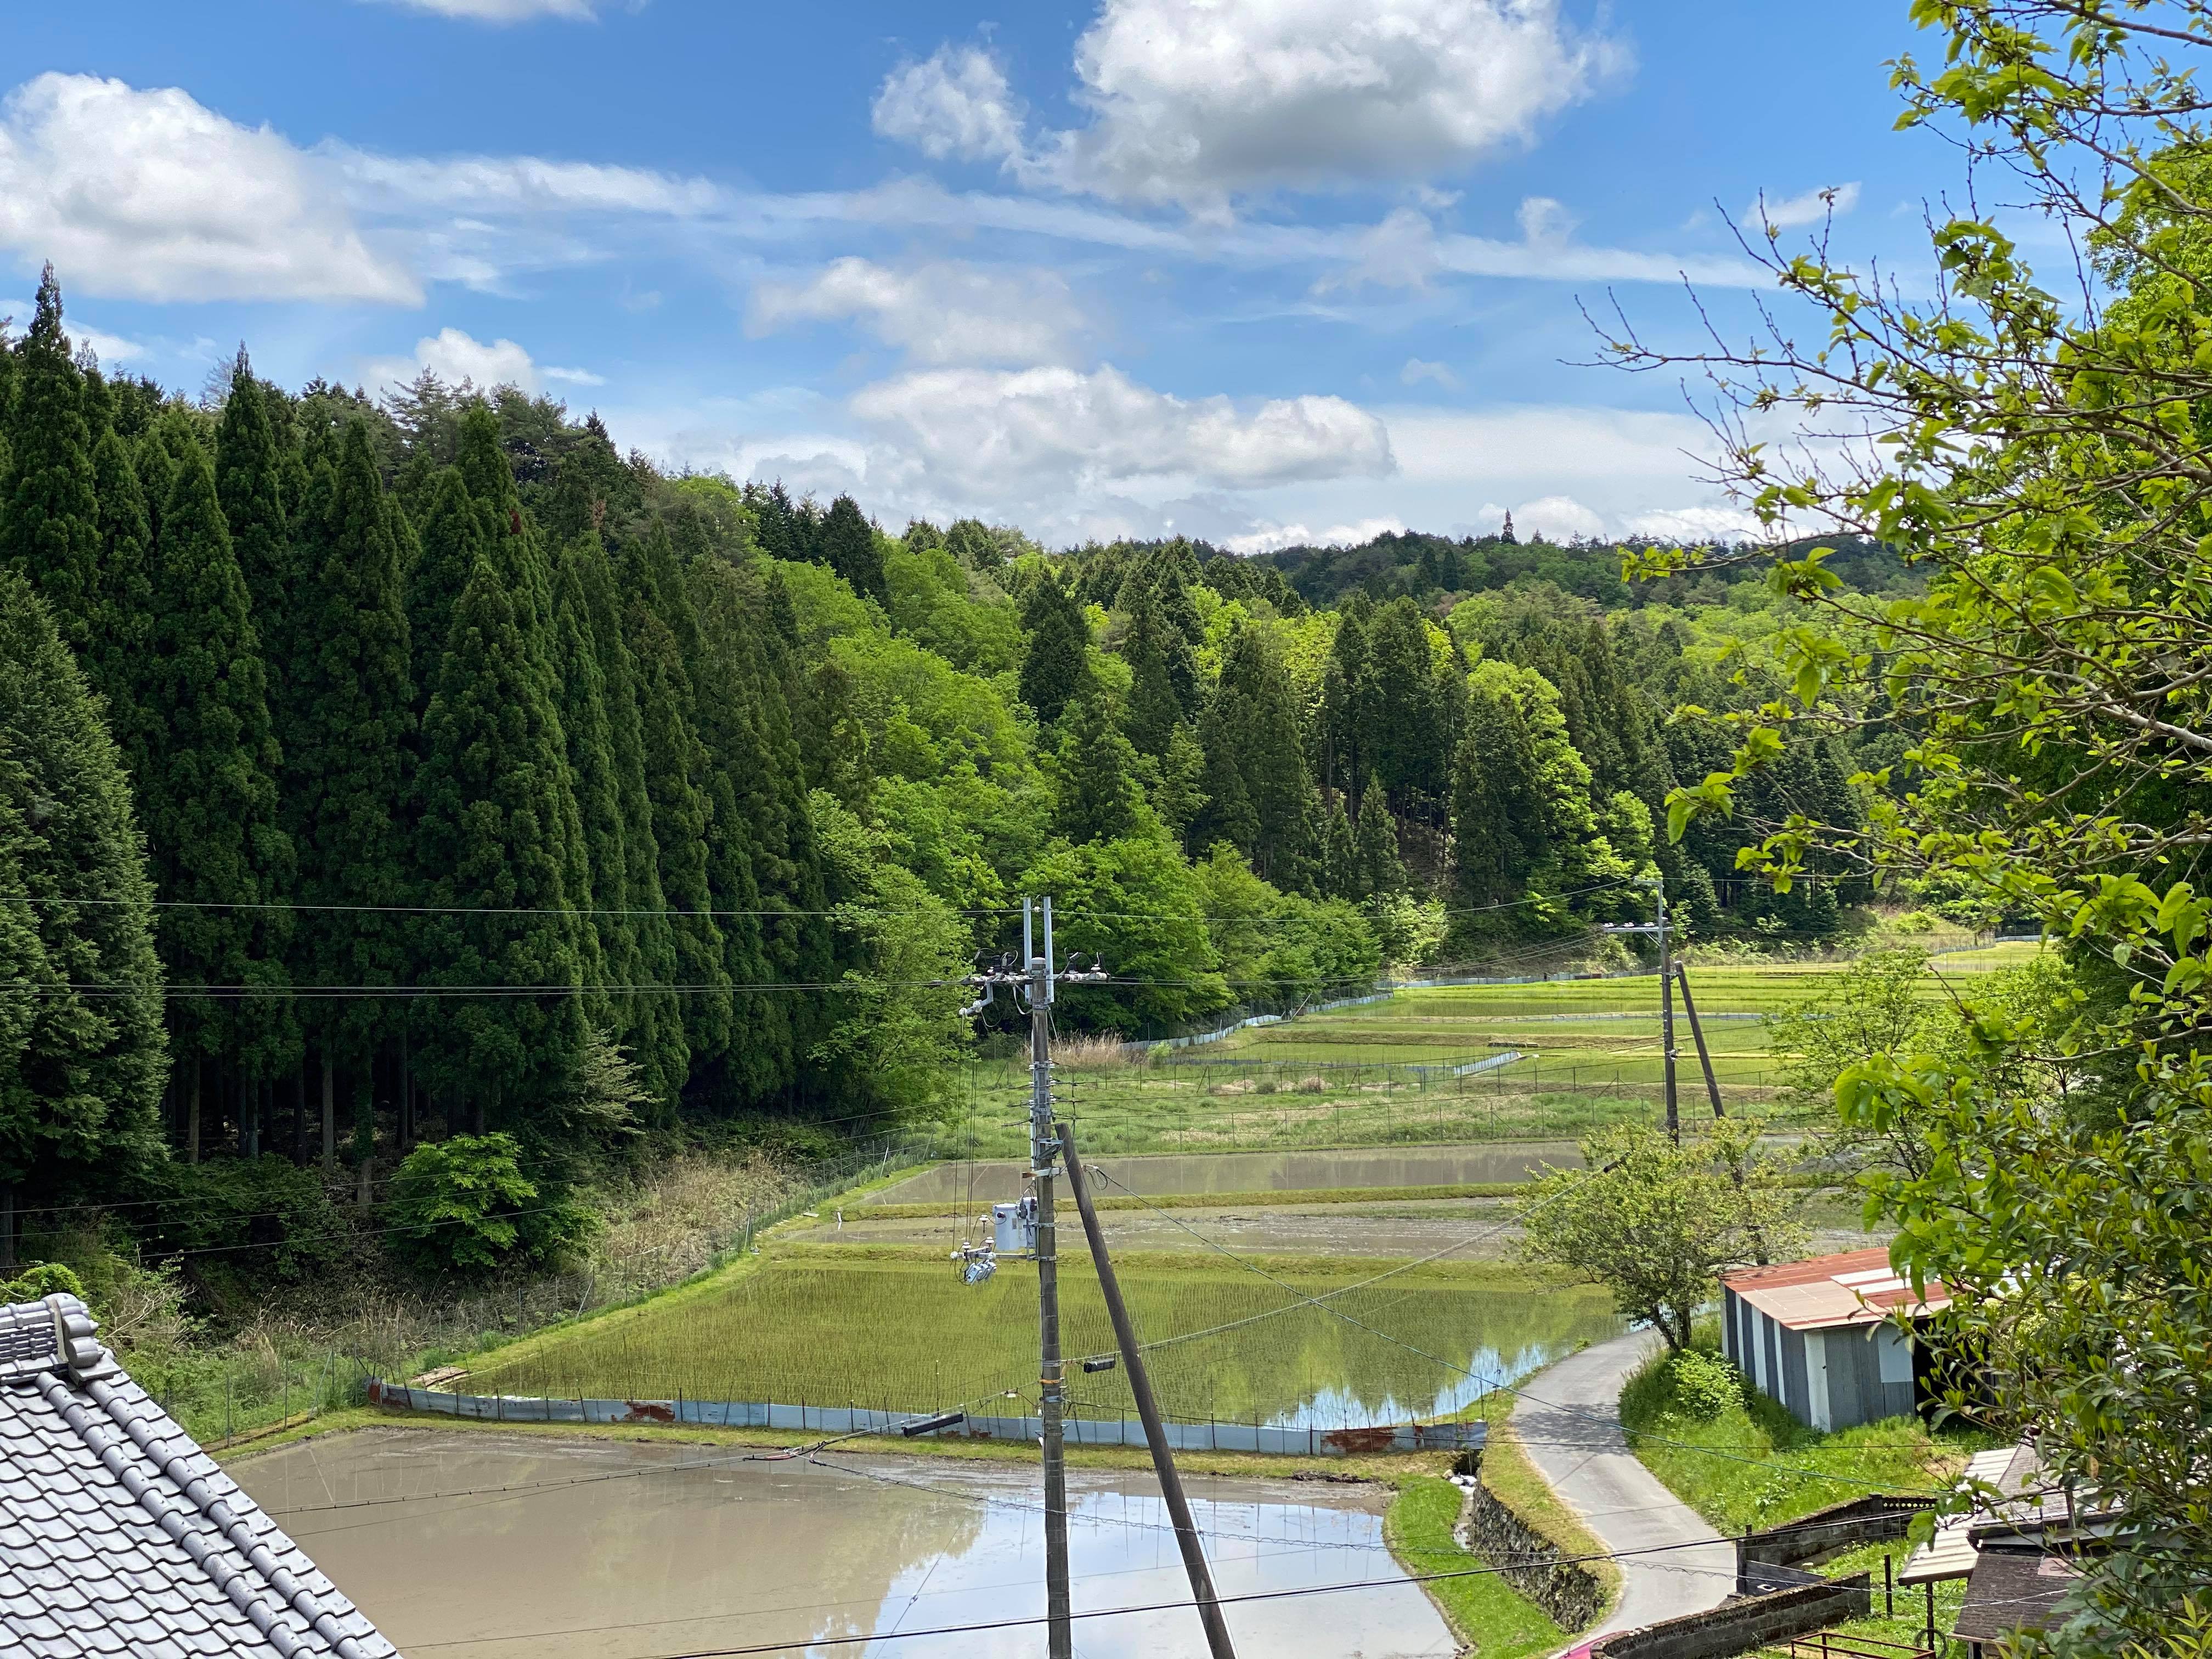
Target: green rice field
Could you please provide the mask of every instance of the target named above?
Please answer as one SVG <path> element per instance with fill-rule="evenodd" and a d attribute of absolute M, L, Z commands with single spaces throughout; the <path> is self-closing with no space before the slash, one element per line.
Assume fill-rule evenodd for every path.
<path fill-rule="evenodd" d="M 1664 1051 L 1657 975 L 1402 990 L 1380 1000 L 1245 1028 L 1220 1041 L 1128 1059 L 1094 1045 L 1073 1044 L 1055 1085 L 1089 1152 L 1121 1153 L 1577 1137 L 1610 1121 L 1660 1115 Z M 1839 964 L 1692 967 L 1690 980 L 1725 1109 L 1776 1112 L 1780 1075 L 1765 1017 L 1819 997 L 1844 970 Z M 946 1156 L 1013 1157 L 1025 1146 L 1026 1066 L 1004 1060 L 970 1066 L 959 1109 L 939 1135 Z M 1961 980 L 2030 960 L 2037 945 L 2008 944 L 1936 957 L 1939 975 Z M 1689 1021 L 1677 1003 L 1678 1088 L 1685 1112 L 1705 1113 L 1708 1091 Z"/>
<path fill-rule="evenodd" d="M 946 1261 L 921 1253 L 796 1249 L 739 1267 L 701 1285 L 495 1352 L 463 1385 L 473 1393 L 615 1398 L 730 1400 L 927 1412 L 967 1404 L 980 1413 L 1024 1414 L 1035 1409 L 1037 1290 L 1032 1265 L 1009 1262 L 982 1285 L 964 1285 Z M 1267 1266 L 1296 1291 L 1213 1256 L 1148 1255 L 1121 1264 L 1122 1285 L 1145 1342 L 1212 1331 L 1154 1348 L 1149 1356 L 1162 1408 L 1170 1418 L 1326 1429 L 1460 1415 L 1480 1408 L 1485 1378 L 1511 1379 L 1620 1328 L 1607 1292 L 1591 1287 L 1559 1285 L 1500 1264 L 1430 1263 L 1334 1300 L 1334 1305 L 1384 1334 L 1372 1334 L 1297 1298 L 1340 1290 L 1393 1265 L 1272 1258 Z M 1068 1357 L 1112 1352 L 1114 1338 L 1086 1256 L 1065 1256 L 1060 1283 Z M 1070 1363 L 1073 1416 L 1113 1418 L 1134 1413 L 1121 1370 L 1087 1373 Z"/>

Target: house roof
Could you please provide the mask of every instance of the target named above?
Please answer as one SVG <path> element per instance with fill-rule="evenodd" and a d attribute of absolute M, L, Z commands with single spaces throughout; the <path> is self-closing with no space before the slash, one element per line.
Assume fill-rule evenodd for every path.
<path fill-rule="evenodd" d="M 1722 1277 L 1727 1288 L 1787 1329 L 1804 1331 L 1877 1323 L 1900 1310 L 1916 1314 L 1932 1312 L 1949 1304 L 1941 1283 L 1930 1283 L 1925 1298 L 1915 1296 L 1909 1282 L 1892 1271 L 1887 1249 L 1879 1248 L 1735 1271 Z"/>
<path fill-rule="evenodd" d="M 95 1324 L 76 1297 L 59 1294 L 38 1303 L 0 1305 L 0 1627 L 13 1638 L 9 1651 L 39 1659 L 112 1655 L 143 1659 L 245 1656 L 249 1659 L 397 1659 L 397 1650 L 274 1522 L 124 1370 L 94 1338 Z"/>
<path fill-rule="evenodd" d="M 1970 1534 L 1971 1527 L 1987 1517 L 1988 1510 L 1979 1507 L 1939 1519 L 1931 1541 L 1915 1549 L 1897 1573 L 1896 1583 L 1909 1585 L 1967 1577 L 1972 1571 L 1979 1553 Z M 1959 1482 L 1967 1491 L 1993 1486 L 2001 1489 L 2020 1448 L 2002 1447 L 1972 1455 Z"/>
<path fill-rule="evenodd" d="M 1972 1572 L 1953 1632 L 1960 1639 L 1984 1643 L 1993 1643 L 2018 1632 L 2040 1632 L 2048 1626 L 2066 1595 L 2079 1585 L 2080 1573 L 2058 1555 L 2033 1549 L 2005 1550 L 1984 1549 Z"/>

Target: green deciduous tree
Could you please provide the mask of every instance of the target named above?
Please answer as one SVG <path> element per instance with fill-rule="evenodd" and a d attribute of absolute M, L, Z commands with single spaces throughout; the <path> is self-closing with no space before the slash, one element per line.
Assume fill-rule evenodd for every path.
<path fill-rule="evenodd" d="M 1786 1259 L 1802 1245 L 1803 1231 L 1792 1218 L 1796 1197 L 1783 1183 L 1783 1167 L 1756 1151 L 1757 1126 L 1741 1119 L 1715 1123 L 1678 1146 L 1647 1125 L 1624 1124 L 1591 1134 L 1581 1142 L 1585 1168 L 1550 1170 L 1530 1185 L 1518 1203 L 1526 1258 L 1609 1287 L 1622 1314 L 1650 1322 L 1676 1352 L 1690 1348 L 1695 1314 L 1718 1295 L 1718 1273 L 1757 1260 Z"/>
<path fill-rule="evenodd" d="M 593 1232 L 597 1218 L 579 1202 L 545 1189 L 525 1171 L 520 1142 L 509 1133 L 497 1133 L 479 1136 L 459 1136 L 416 1147 L 398 1168 L 387 1207 L 394 1250 L 425 1268 L 476 1277 L 515 1262 L 538 1264 L 556 1260 L 579 1248 Z"/>
<path fill-rule="evenodd" d="M 1875 1054 L 1838 1085 L 1845 1122 L 1875 1135 L 1915 1122 L 1937 1149 L 1923 1172 L 1875 1171 L 1873 1199 L 1899 1231 L 1892 1259 L 1917 1279 L 1942 1279 L 1954 1301 L 1931 1332 L 1937 1358 L 1996 1378 L 1984 1421 L 2035 1438 L 2051 1481 L 2099 1516 L 2110 1547 L 2085 1557 L 2062 1650 L 2142 1654 L 2202 1641 L 2200 1617 L 2184 1600 L 2212 1578 L 2212 1524 L 2200 1468 L 2212 1425 L 2202 1382 L 2212 1350 L 2212 1290 L 2203 1270 L 2203 1176 L 2212 1160 L 2212 981 L 2198 865 L 2212 822 L 2212 683 L 2201 670 L 2212 616 L 2212 485 L 2202 464 L 2212 387 L 2204 70 L 2212 9 L 2198 0 L 2153 8 L 2030 0 L 2012 5 L 1919 4 L 1913 15 L 1940 40 L 1940 68 L 1898 61 L 1907 123 L 1948 128 L 1980 165 L 2006 168 L 2005 198 L 2053 221 L 2043 246 L 2086 250 L 2094 267 L 2041 279 L 2007 228 L 1972 207 L 1932 227 L 1934 289 L 1909 295 L 1838 258 L 1829 243 L 1768 256 L 1784 296 L 1808 311 L 1694 365 L 1732 398 L 1722 470 L 1782 543 L 1785 520 L 1856 532 L 1895 548 L 1918 580 L 1879 602 L 1844 591 L 1825 547 L 1778 551 L 1770 574 L 1805 607 L 1771 643 L 1777 693 L 1734 720 L 1735 753 L 1669 800 L 1672 831 L 1729 813 L 1803 732 L 1887 727 L 1903 739 L 1861 781 L 1872 798 L 1864 824 L 1789 817 L 1752 854 L 1784 890 L 1820 860 L 1925 881 L 2050 929 L 2097 995 L 2062 1043 L 1970 996 L 1966 1041 L 1936 1054 Z M 2051 1090 L 2048 1066 L 2081 1075 L 2122 1054 L 2135 1063 L 2106 1088 Z M 1626 337 L 1610 343 L 1634 367 L 1683 367 Z M 1771 432 L 1794 420 L 1808 442 L 1778 447 Z M 1644 562 L 1649 572 L 1694 563 L 1680 552 Z"/>

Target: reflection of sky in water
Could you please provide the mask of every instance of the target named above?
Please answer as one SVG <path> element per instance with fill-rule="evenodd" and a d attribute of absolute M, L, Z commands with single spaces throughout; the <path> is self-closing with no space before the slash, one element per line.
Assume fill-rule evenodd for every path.
<path fill-rule="evenodd" d="M 1383 1579 L 1373 1588 L 1228 1606 L 1226 1614 L 1241 1653 L 1289 1659 L 1443 1659 L 1457 1647 L 1420 1589 L 1407 1582 L 1382 1541 L 1380 1517 L 1371 1513 L 1296 1504 L 1209 1502 L 1194 1492 L 1194 1510 L 1221 1596 Z M 1086 1620 L 1085 1611 L 1188 1601 L 1189 1588 L 1164 1505 L 1158 1498 L 1115 1491 L 1071 1492 L 1070 1553 L 1076 1653 L 1085 1659 L 1152 1659 L 1205 1651 L 1200 1624 L 1188 1607 Z M 1043 1610 L 1042 1516 L 1033 1496 L 1024 1500 L 1003 1490 L 985 1507 L 981 1531 L 966 1547 L 910 1563 L 894 1577 L 872 1628 L 876 1633 L 1042 1616 Z M 908 1659 L 1031 1659 L 1045 1647 L 1042 1626 L 869 1643 L 862 1653 Z M 819 1659 L 839 1659 L 854 1648 L 816 1648 Z M 951 1484 L 932 1471 L 930 1485 Z"/>
<path fill-rule="evenodd" d="M 1437 1368 L 1439 1385 L 1435 1391 L 1401 1401 L 1394 1393 L 1377 1401 L 1340 1386 L 1323 1385 L 1312 1388 L 1303 1405 L 1263 1419 L 1264 1427 L 1328 1430 L 1375 1425 L 1393 1425 L 1414 1420 L 1449 1417 L 1477 1402 L 1490 1389 L 1516 1382 L 1574 1350 L 1580 1337 L 1516 1346 L 1509 1356 L 1492 1346 L 1476 1346 L 1463 1361 L 1468 1376 L 1454 1376 Z"/>

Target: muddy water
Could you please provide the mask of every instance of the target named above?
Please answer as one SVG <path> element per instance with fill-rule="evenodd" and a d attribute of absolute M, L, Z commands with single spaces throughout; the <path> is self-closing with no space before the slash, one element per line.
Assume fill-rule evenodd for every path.
<path fill-rule="evenodd" d="M 1030 1618 L 1042 1613 L 1039 1496 L 1033 1470 L 862 1454 L 783 1462 L 744 1461 L 736 1449 L 375 1429 L 289 1448 L 239 1464 L 232 1471 L 410 1659 L 613 1659 L 787 1642 L 778 1653 L 933 1659 L 1031 1659 L 1045 1644 L 1038 1626 L 823 1647 L 824 1640 Z M 1410 1659 L 1455 1651 L 1439 1616 L 1381 1545 L 1382 1493 L 1370 1488 L 1196 1478 L 1191 1493 L 1223 1596 L 1378 1580 L 1356 1590 L 1248 1602 L 1227 1610 L 1241 1651 L 1282 1659 Z M 1078 1470 L 1070 1474 L 1072 1575 L 1077 1613 L 1188 1600 L 1177 1553 L 1151 1479 Z M 1091 1659 L 1178 1659 L 1206 1651 L 1194 1615 L 1185 1607 L 1078 1620 L 1075 1644 Z"/>
<path fill-rule="evenodd" d="M 1272 1152 L 1094 1157 L 1085 1160 L 1137 1192 L 1148 1195 L 1510 1182 L 1528 1179 L 1545 1164 L 1579 1168 L 1583 1158 L 1572 1142 L 1517 1142 L 1322 1152 Z M 873 1196 L 876 1203 L 963 1201 L 971 1194 L 979 1202 L 1018 1198 L 1023 1163 L 1010 1160 L 945 1164 L 933 1167 Z"/>

